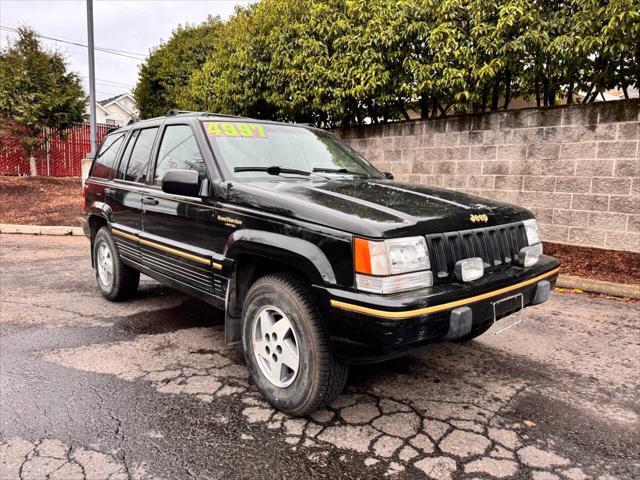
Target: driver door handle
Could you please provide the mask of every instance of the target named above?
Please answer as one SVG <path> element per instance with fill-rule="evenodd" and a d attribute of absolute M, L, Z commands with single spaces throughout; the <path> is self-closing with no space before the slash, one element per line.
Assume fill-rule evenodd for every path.
<path fill-rule="evenodd" d="M 143 204 L 148 205 L 154 205 L 154 206 L 159 204 L 159 202 L 156 198 L 152 197 L 144 197 L 143 200 Z"/>

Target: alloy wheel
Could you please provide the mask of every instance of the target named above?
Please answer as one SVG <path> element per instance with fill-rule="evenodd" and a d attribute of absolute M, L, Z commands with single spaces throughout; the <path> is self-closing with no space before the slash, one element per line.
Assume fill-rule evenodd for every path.
<path fill-rule="evenodd" d="M 297 375 L 300 365 L 299 345 L 294 327 L 290 320 L 281 310 L 274 306 L 266 306 L 259 311 L 254 321 L 252 338 L 253 346 L 253 353 L 260 370 L 267 380 L 277 387 L 284 388 L 292 384 Z"/>

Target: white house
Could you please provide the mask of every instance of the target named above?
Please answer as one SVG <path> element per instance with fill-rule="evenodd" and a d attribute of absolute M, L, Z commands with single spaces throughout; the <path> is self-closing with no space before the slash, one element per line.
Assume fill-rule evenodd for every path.
<path fill-rule="evenodd" d="M 96 102 L 96 120 L 98 124 L 105 124 L 117 126 L 125 126 L 130 120 L 138 118 L 139 111 L 133 98 L 129 93 L 125 93 Z"/>

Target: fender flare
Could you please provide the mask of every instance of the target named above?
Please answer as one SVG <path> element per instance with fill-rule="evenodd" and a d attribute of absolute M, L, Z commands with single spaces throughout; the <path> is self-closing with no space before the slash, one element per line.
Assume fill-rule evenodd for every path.
<path fill-rule="evenodd" d="M 243 253 L 253 253 L 269 258 L 269 257 L 283 261 L 295 262 L 295 266 L 304 270 L 314 282 L 321 281 L 331 284 L 337 284 L 333 268 L 326 256 L 318 246 L 306 240 L 295 237 L 290 237 L 277 233 L 248 229 L 234 231 L 228 238 L 224 251 L 224 256 L 232 259 Z"/>
<path fill-rule="evenodd" d="M 89 218 L 93 216 L 101 217 L 108 223 L 112 223 L 113 219 L 113 213 L 111 207 L 107 203 L 99 201 L 95 201 L 97 202 L 92 202 L 88 216 Z"/>
<path fill-rule="evenodd" d="M 87 215 L 87 224 L 90 234 L 89 236 L 91 253 L 91 260 L 92 268 L 95 267 L 95 261 L 93 252 L 95 235 L 97 231 L 92 223 L 92 218 L 98 218 L 105 221 L 106 225 L 111 225 L 113 217 L 111 207 L 107 204 L 103 202 L 93 202 L 90 210 Z"/>

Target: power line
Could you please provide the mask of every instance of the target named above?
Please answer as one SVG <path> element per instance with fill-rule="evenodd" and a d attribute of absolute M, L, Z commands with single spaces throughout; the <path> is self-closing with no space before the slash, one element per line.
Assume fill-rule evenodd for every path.
<path fill-rule="evenodd" d="M 96 93 L 103 95 L 107 95 L 110 97 L 111 97 L 122 94 L 122 92 L 117 93 L 111 92 L 107 92 L 99 90 L 97 90 Z M 100 100 L 97 101 L 100 102 Z M 128 93 L 127 91 L 126 93 Z"/>
<path fill-rule="evenodd" d="M 118 87 L 132 87 L 135 85 L 125 83 L 102 79 L 96 79 L 97 84 L 98 83 L 102 83 L 106 85 Z M 81 78 L 89 80 L 88 79 L 89 77 L 81 75 L 78 76 Z"/>
<path fill-rule="evenodd" d="M 96 46 L 94 50 L 136 60 L 144 60 L 147 56 L 144 54 L 114 49 Z M 88 45 L 77 42 L 62 39 L 48 36 L 46 35 L 38 34 L 39 37 L 57 42 L 64 43 L 84 48 L 88 48 Z M 0 30 L 8 31 L 14 33 L 18 33 L 17 29 L 0 25 Z"/>

